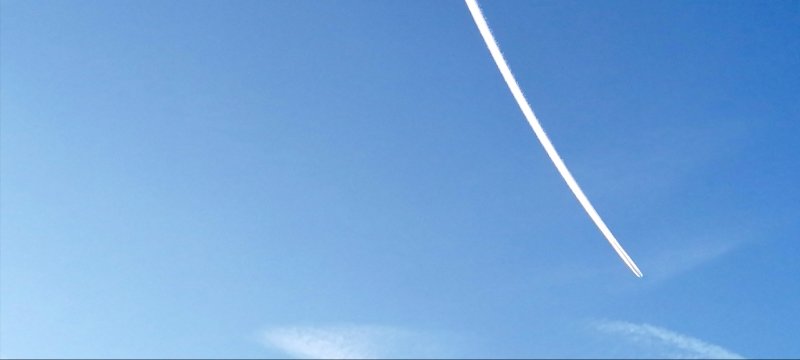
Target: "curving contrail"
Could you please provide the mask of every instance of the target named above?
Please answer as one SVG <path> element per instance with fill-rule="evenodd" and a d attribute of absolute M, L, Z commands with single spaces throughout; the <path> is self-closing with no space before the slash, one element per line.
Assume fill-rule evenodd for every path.
<path fill-rule="evenodd" d="M 531 107 L 525 98 L 507 63 L 506 62 L 479 6 L 475 0 L 465 0 L 473 18 L 498 68 L 525 117 L 553 163 L 567 184 L 587 213 L 620 257 L 636 276 L 641 278 L 643 275 L 634 262 L 622 247 L 598 214 L 569 171 L 534 114 Z"/>

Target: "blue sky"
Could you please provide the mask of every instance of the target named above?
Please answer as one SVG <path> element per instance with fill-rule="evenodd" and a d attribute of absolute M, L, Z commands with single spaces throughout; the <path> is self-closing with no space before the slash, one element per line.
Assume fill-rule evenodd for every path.
<path fill-rule="evenodd" d="M 646 276 L 639 280 L 627 270 L 569 192 L 520 113 L 462 2 L 70 1 L 2 1 L 0 7 L 0 355 L 4 357 L 404 357 L 799 357 L 796 329 L 800 326 L 798 144 L 800 112 L 800 2 L 493 2 L 482 4 L 489 24 L 541 122 L 579 183 Z"/>

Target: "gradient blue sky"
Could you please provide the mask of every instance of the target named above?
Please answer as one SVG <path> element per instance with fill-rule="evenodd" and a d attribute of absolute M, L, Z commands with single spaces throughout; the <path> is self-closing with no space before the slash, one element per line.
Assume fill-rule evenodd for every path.
<path fill-rule="evenodd" d="M 638 280 L 626 269 L 569 192 L 520 113 L 462 2 L 266 1 L 2 1 L 0 7 L 0 357 L 280 357 L 295 356 L 578 357 L 798 357 L 800 317 L 800 160 L 800 2 L 633 2 L 483 2 L 485 15 L 532 106 L 579 183 L 646 276 Z"/>

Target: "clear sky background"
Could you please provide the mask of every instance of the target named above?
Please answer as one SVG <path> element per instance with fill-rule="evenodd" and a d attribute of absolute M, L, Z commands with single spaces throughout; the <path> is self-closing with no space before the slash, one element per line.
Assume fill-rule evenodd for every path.
<path fill-rule="evenodd" d="M 2 1 L 0 7 L 0 357 L 410 357 L 800 357 L 800 160 L 800 2 L 503 1 L 482 4 L 489 23 L 532 106 L 579 183 L 646 276 L 637 280 L 618 258 L 566 187 L 518 110 L 463 2 L 234 1 Z"/>

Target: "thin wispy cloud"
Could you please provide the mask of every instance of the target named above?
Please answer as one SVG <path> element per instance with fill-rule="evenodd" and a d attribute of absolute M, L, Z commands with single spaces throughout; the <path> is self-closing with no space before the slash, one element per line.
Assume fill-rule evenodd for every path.
<path fill-rule="evenodd" d="M 342 326 L 298 326 L 276 327 L 268 329 L 262 333 L 260 339 L 263 345 L 296 358 L 335 359 L 394 358 L 401 357 L 425 357 L 434 356 L 430 341 L 419 334 L 411 331 L 392 327 L 361 325 L 346 325 Z"/>
<path fill-rule="evenodd" d="M 703 239 L 699 239 L 689 244 L 684 244 L 670 248 L 659 248 L 657 253 L 645 255 L 646 261 L 652 269 L 650 274 L 652 279 L 657 281 L 667 279 L 696 268 L 723 256 L 739 246 L 742 242 L 722 242 Z"/>
<path fill-rule="evenodd" d="M 720 346 L 708 343 L 698 339 L 662 328 L 647 324 L 637 324 L 620 321 L 604 321 L 593 324 L 596 329 L 605 333 L 621 335 L 627 340 L 648 347 L 658 357 L 693 359 L 743 359 L 743 356 Z"/>

